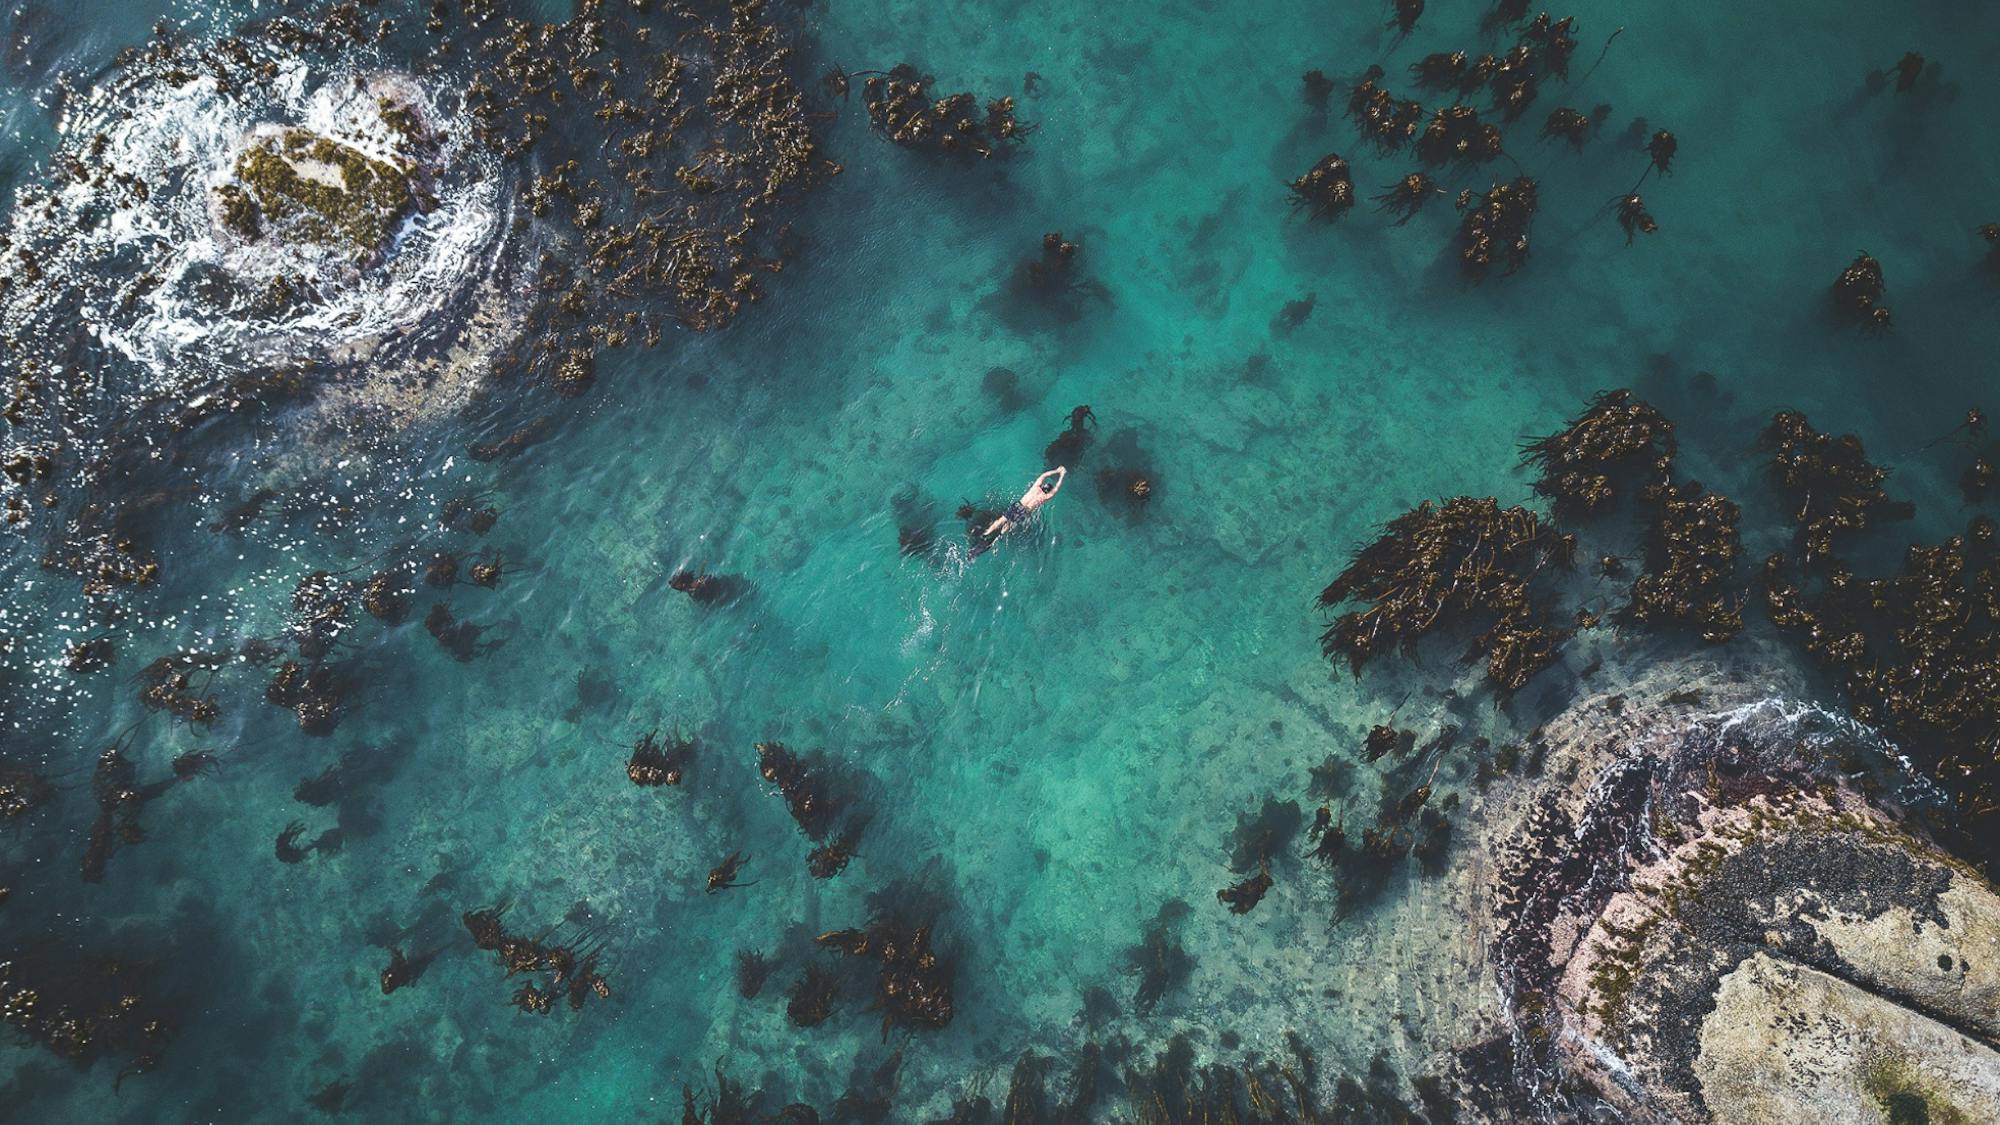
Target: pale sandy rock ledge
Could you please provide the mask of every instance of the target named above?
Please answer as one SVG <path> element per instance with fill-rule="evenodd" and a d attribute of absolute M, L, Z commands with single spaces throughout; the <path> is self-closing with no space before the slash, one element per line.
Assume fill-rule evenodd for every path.
<path fill-rule="evenodd" d="M 1714 995 L 1715 1006 L 1703 1025 L 1695 1073 L 1713 1119 L 1777 1125 L 1826 1125 L 1831 1122 L 1926 1121 L 1939 1125 L 1993 1121 L 2000 1102 L 2000 1055 L 1986 1045 L 1914 1011 L 1833 976 L 1759 952 L 1722 978 Z"/>
<path fill-rule="evenodd" d="M 1671 664 L 1617 694 L 1584 699 L 1542 728 L 1545 774 L 1492 795 L 1472 857 L 1483 857 L 1479 923 L 1498 1009 L 1491 1036 L 1460 1048 L 1451 1070 L 1474 1118 L 1568 1120 L 1604 1112 L 1638 1123 L 2000 1121 L 2000 896 L 1972 869 L 1929 842 L 1896 800 L 1911 788 L 1887 745 L 1836 716 L 1802 705 L 1794 682 L 1696 664 Z"/>

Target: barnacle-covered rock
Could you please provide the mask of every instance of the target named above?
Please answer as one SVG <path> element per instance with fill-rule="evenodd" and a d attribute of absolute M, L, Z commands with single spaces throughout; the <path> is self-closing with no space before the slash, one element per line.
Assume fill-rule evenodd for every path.
<path fill-rule="evenodd" d="M 1517 1061 L 1541 1095 L 1577 1111 L 1606 1104 L 1628 1119 L 1661 1122 L 1991 1120 L 2000 1109 L 2000 965 L 1990 954 L 2000 936 L 2000 896 L 1973 868 L 1941 849 L 1912 822 L 1895 798 L 1912 789 L 1894 748 L 1843 719 L 1767 693 L 1768 675 L 1733 678 L 1703 666 L 1666 666 L 1620 695 L 1584 700 L 1544 727 L 1549 781 L 1530 787 L 1486 829 L 1499 855 L 1489 883 L 1492 967 L 1516 1032 Z"/>

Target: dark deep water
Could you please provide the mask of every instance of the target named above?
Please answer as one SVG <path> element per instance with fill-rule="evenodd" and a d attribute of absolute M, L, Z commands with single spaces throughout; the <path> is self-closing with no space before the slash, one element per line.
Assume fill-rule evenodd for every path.
<path fill-rule="evenodd" d="M 474 63 L 415 34 L 424 16 L 383 4 L 424 47 L 259 48 L 280 65 L 254 97 L 113 63 L 164 17 L 204 41 L 293 5 L 24 2 L 3 15 L 0 173 L 24 230 L 65 154 L 136 170 L 155 186 L 57 185 L 76 235 L 31 278 L 10 258 L 5 374 L 81 383 L 60 430 L 78 444 L 124 441 L 149 502 L 130 526 L 159 560 L 158 578 L 95 598 L 41 560 L 78 500 L 9 531 L 0 550 L 0 757 L 51 778 L 58 792 L 0 832 L 0 945 L 54 959 L 101 948 L 139 964 L 171 1030 L 157 1069 L 113 1083 L 128 1056 L 77 1068 L 29 1044 L 0 1046 L 0 1103 L 15 1120 L 298 1120 L 314 1092 L 344 1078 L 350 1118 L 666 1119 L 717 1070 L 825 1115 L 900 1052 L 893 1120 L 937 1118 L 974 1089 L 1000 1103 L 1017 1057 L 1122 1040 L 1138 1059 L 1184 1034 L 1202 1057 L 1278 1056 L 1293 1031 L 1317 1052 L 1326 1085 L 1382 1056 L 1398 1075 L 1422 1076 L 1482 1007 L 1479 985 L 1439 971 L 1438 948 L 1464 939 L 1465 887 L 1408 869 L 1336 923 L 1333 881 L 1293 859 L 1254 914 L 1222 910 L 1236 826 L 1270 796 L 1312 810 L 1308 769 L 1336 759 L 1335 808 L 1364 820 L 1380 796 L 1360 735 L 1392 708 L 1419 730 L 1453 721 L 1500 744 L 1560 708 L 1587 669 L 1596 689 L 1699 642 L 1592 630 L 1503 710 L 1447 645 L 1353 679 L 1321 658 L 1312 597 L 1375 528 L 1428 496 L 1532 498 L 1516 445 L 1627 385 L 1678 421 L 1683 471 L 1742 502 L 1749 559 L 1790 536 L 1755 437 L 1778 408 L 1862 439 L 1918 513 L 1859 548 L 1874 566 L 1966 525 L 1964 444 L 1932 441 L 1991 398 L 1999 283 L 1977 229 L 2000 218 L 1992 131 L 2000 10 L 1925 2 L 1864 5 L 1580 2 L 1570 81 L 1548 80 L 1495 165 L 1439 172 L 1449 193 L 1527 171 L 1541 182 L 1532 253 L 1519 273 L 1469 284 L 1453 259 L 1449 196 L 1398 228 L 1366 202 L 1416 162 L 1374 152 L 1339 113 L 1347 84 L 1373 61 L 1410 97 L 1404 66 L 1433 51 L 1498 44 L 1468 0 L 1438 0 L 1406 40 L 1373 4 L 831 2 L 781 7 L 804 25 L 798 69 L 838 175 L 786 207 L 794 255 L 728 327 L 603 352 L 588 395 L 488 374 L 556 315 L 529 299 L 569 236 L 523 200 L 535 168 L 474 145 L 459 100 Z M 357 79 L 386 74 L 438 120 L 436 207 L 400 228 L 387 266 L 274 262 L 220 247 L 203 201 L 246 131 L 263 122 L 338 130 Z M 142 702 L 140 670 L 159 657 L 286 635 L 308 572 L 357 578 L 441 551 L 502 564 L 497 588 L 412 582 L 410 620 L 392 627 L 358 613 L 336 643 L 350 692 L 332 733 L 316 737 L 262 697 L 273 667 L 234 659 L 194 679 L 220 706 L 212 723 L 183 722 Z M 889 902 L 930 917 L 957 990 L 949 1027 L 883 1030 L 865 975 L 847 980 L 830 1021 L 801 1031 L 784 1001 L 821 931 L 860 925 Z M 834 61 L 857 73 L 908 60 L 981 98 L 1011 93 L 1036 130 L 1008 160 L 962 161 L 901 149 L 869 131 L 861 87 L 831 100 L 815 81 Z M 511 926 L 594 942 L 612 997 L 532 1017 L 459 914 L 505 901 Z M 821 753 L 867 828 L 846 871 L 822 881 L 751 747 L 770 740 Z M 1099 425 L 1066 489 L 1029 531 L 967 566 L 955 507 L 1011 499 L 1081 402 Z M 94 761 L 115 743 L 149 784 L 190 751 L 218 761 L 145 807 L 143 836 L 85 884 Z M 241 409 L 187 434 L 145 430 L 140 405 L 197 398 L 244 374 L 336 371 L 304 405 Z M 1895 330 L 1877 337 L 1833 321 L 1825 290 L 1861 248 L 1884 264 Z M 1364 203 L 1331 225 L 1292 211 L 1284 185 L 1330 150 L 1349 156 Z M 1188 968 L 1154 1005 L 1139 1005 L 1130 951 L 1173 901 Z M 1077 240 L 1090 287 L 1051 303 L 1022 294 L 1018 268 L 1051 229 Z M 214 298 L 217 273 L 269 277 L 327 270 L 315 311 L 269 316 L 249 297 Z M 1672 174 L 1642 184 L 1660 232 L 1628 244 L 1609 206 L 1648 166 L 1641 138 L 1665 127 L 1681 141 Z M 620 772 L 635 737 L 656 727 L 701 744 L 680 787 L 636 788 Z M 1580 149 L 1534 137 L 1548 108 L 1606 106 L 1600 130 Z M 704 607 L 667 586 L 684 566 L 747 577 L 742 598 Z M 421 627 L 434 602 L 489 630 L 461 662 Z M 1870 90 L 1868 76 L 1915 48 L 1936 65 L 1909 95 Z M 1475 757 L 1445 756 L 1435 782 L 1478 817 Z M 445 503 L 466 494 L 500 513 L 487 533 L 439 526 Z M 1759 613 L 1725 658 L 1790 660 Z M 377 987 L 390 947 L 435 959 L 407 990 Z M 1299 74 L 1318 66 L 1341 83 L 1324 117 L 1301 98 Z M 309 804 L 294 789 L 339 762 L 348 781 L 337 801 Z M 738 950 L 775 960 L 759 998 L 738 995 Z M 285 865 L 272 842 L 294 820 L 325 850 Z M 706 895 L 704 873 L 741 850 L 745 887 Z M 68 670 L 68 645 L 111 638 L 109 668 Z M 1152 496 L 1134 505 L 1097 472 L 1146 469 Z M 54 310 L 23 311 L 23 290 L 68 284 L 77 295 Z M 468 447 L 534 427 L 519 455 L 474 459 Z M 903 529 L 934 531 L 936 551 L 899 552 Z"/>

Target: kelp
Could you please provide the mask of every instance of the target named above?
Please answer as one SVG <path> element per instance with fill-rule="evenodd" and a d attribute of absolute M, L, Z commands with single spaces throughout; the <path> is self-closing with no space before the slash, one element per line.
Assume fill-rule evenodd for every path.
<path fill-rule="evenodd" d="M 1567 564 L 1575 541 L 1548 529 L 1536 514 L 1522 507 L 1501 508 L 1495 499 L 1460 496 L 1434 506 L 1429 500 L 1389 523 L 1380 537 L 1358 551 L 1349 566 L 1319 593 L 1318 604 L 1324 610 L 1358 602 L 1362 606 L 1339 614 L 1320 636 L 1322 651 L 1329 659 L 1345 659 L 1356 676 L 1368 661 L 1395 645 L 1407 651 L 1433 630 L 1479 628 L 1473 652 L 1486 654 L 1488 680 L 1503 691 L 1516 691 L 1554 661 L 1567 633 L 1550 625 L 1531 588 L 1537 574 L 1550 563 Z"/>

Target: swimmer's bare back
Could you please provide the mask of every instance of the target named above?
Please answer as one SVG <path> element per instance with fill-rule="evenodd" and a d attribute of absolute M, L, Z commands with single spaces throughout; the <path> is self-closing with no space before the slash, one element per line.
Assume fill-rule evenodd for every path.
<path fill-rule="evenodd" d="M 999 538 L 1026 520 L 1035 510 L 1055 496 L 1066 476 L 1066 467 L 1059 466 L 1039 475 L 1019 499 L 1008 508 L 1007 512 L 990 523 L 980 534 L 980 542 L 975 545 L 971 553 L 975 558 L 993 545 Z"/>

